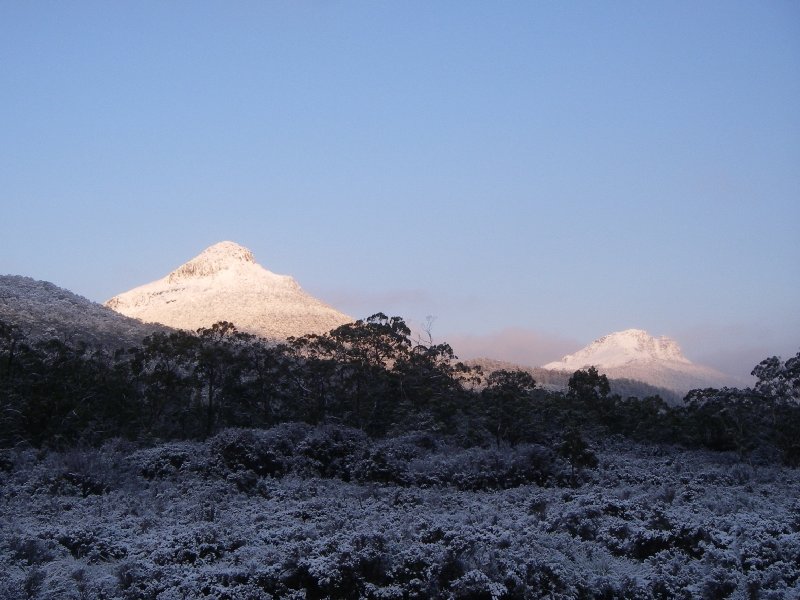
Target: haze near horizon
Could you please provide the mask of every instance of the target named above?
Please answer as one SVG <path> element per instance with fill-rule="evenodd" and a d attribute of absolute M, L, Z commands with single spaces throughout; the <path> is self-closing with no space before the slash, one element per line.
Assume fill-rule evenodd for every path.
<path fill-rule="evenodd" d="M 11 3 L 0 4 L 0 121 L 3 224 L 0 230 L 0 271 L 50 281 L 98 302 L 160 277 L 217 241 L 229 239 L 248 247 L 271 272 L 293 275 L 308 292 L 356 318 L 378 311 L 401 315 L 414 325 L 435 314 L 433 335 L 467 353 L 528 362 L 554 360 L 610 332 L 636 327 L 677 339 L 689 359 L 741 376 L 766 355 L 793 355 L 800 346 L 800 112 L 800 9 L 794 4 L 733 2 L 589 5 L 445 3 L 116 3 L 83 2 L 71 4 Z"/>

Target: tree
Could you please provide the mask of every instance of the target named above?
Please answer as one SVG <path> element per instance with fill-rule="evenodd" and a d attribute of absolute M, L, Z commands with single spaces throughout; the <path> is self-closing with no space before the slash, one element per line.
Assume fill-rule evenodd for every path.
<path fill-rule="evenodd" d="M 199 393 L 200 402 L 205 408 L 204 429 L 207 436 L 212 434 L 220 423 L 220 419 L 225 416 L 228 409 L 241 395 L 242 374 L 245 368 L 242 358 L 242 348 L 251 342 L 253 336 L 239 332 L 231 322 L 220 321 L 207 328 L 198 328 L 197 363 L 197 380 L 200 386 Z"/>
<path fill-rule="evenodd" d="M 607 426 L 613 419 L 615 405 L 619 398 L 610 394 L 610 386 L 607 376 L 598 372 L 593 365 L 587 369 L 575 371 L 568 381 L 568 388 L 566 396 L 567 416 L 568 426 L 572 427 L 601 424 Z"/>
<path fill-rule="evenodd" d="M 304 420 L 304 415 L 293 386 L 293 374 L 298 371 L 297 365 L 290 353 L 288 346 L 284 344 L 274 345 L 263 339 L 254 339 L 242 346 L 239 356 L 244 368 L 240 390 L 235 402 L 230 407 L 226 422 L 235 426 L 263 426 L 270 427 L 280 422 L 292 420 Z"/>
<path fill-rule="evenodd" d="M 31 348 L 27 345 L 25 337 L 16 326 L 0 321 L 0 446 L 10 446 L 24 439 L 24 429 L 23 418 L 25 406 L 22 390 L 25 386 L 26 363 L 31 359 Z"/>
<path fill-rule="evenodd" d="M 451 346 L 445 343 L 428 345 L 421 343 L 414 346 L 407 355 L 395 363 L 393 372 L 398 379 L 399 387 L 399 408 L 398 419 L 403 422 L 402 428 L 407 429 L 425 428 L 448 433 L 454 433 L 460 429 L 463 434 L 465 422 L 464 412 L 468 405 L 463 382 L 472 380 L 473 370 L 458 361 Z"/>
<path fill-rule="evenodd" d="M 156 333 L 144 339 L 141 347 L 131 349 L 129 367 L 134 382 L 137 387 L 140 401 L 139 419 L 144 434 L 166 438 L 195 437 L 202 428 L 195 422 L 193 407 L 196 388 L 196 359 L 198 340 L 194 334 L 182 331 L 168 333 Z"/>
<path fill-rule="evenodd" d="M 800 352 L 795 356 L 784 361 L 775 356 L 762 360 L 750 373 L 758 379 L 754 389 L 757 393 L 763 397 L 773 398 L 784 403 L 800 404 Z"/>
<path fill-rule="evenodd" d="M 507 441 L 513 445 L 529 435 L 532 421 L 533 406 L 531 400 L 531 394 L 535 388 L 536 383 L 533 377 L 525 371 L 519 370 L 498 370 L 491 373 L 487 379 L 487 384 L 481 394 L 485 403 L 485 413 L 488 427 L 494 436 L 496 445 L 500 446 L 501 441 Z"/>
<path fill-rule="evenodd" d="M 610 392 L 610 386 L 606 375 L 598 373 L 596 367 L 592 366 L 585 370 L 578 370 L 573 373 L 568 382 L 568 396 L 583 403 L 591 403 L 606 399 Z"/>
<path fill-rule="evenodd" d="M 770 428 L 775 446 L 780 450 L 784 463 L 791 466 L 800 466 L 800 440 L 797 435 L 800 430 L 800 351 L 798 354 L 784 361 L 774 356 L 766 359 L 754 368 L 751 374 L 759 378 L 754 387 L 754 392 L 759 398 L 762 411 L 771 417 Z"/>
<path fill-rule="evenodd" d="M 558 448 L 558 453 L 569 462 L 571 469 L 570 483 L 574 488 L 577 484 L 577 474 L 584 468 L 596 468 L 598 464 L 598 460 L 596 456 L 589 448 L 588 444 L 586 443 L 577 429 L 570 429 L 565 434 L 562 442 Z"/>
<path fill-rule="evenodd" d="M 335 359 L 338 365 L 338 380 L 341 396 L 349 398 L 349 406 L 345 416 L 347 422 L 372 434 L 382 434 L 391 423 L 391 415 L 396 406 L 396 402 L 390 402 L 393 397 L 396 401 L 396 388 L 391 368 L 408 354 L 411 345 L 410 336 L 411 332 L 401 317 L 388 317 L 382 313 L 376 313 L 366 319 L 343 325 L 330 332 L 329 336 L 334 343 Z"/>

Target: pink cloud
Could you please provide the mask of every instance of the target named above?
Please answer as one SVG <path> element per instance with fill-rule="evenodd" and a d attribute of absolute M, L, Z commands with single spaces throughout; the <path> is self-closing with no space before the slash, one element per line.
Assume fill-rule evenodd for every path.
<path fill-rule="evenodd" d="M 461 359 L 480 358 L 489 358 L 516 363 L 525 366 L 538 366 L 561 358 L 565 355 L 581 348 L 581 344 L 575 340 L 521 328 L 508 328 L 500 331 L 482 335 L 449 335 L 446 340 Z"/>
<path fill-rule="evenodd" d="M 755 380 L 750 375 L 753 368 L 764 359 L 776 355 L 786 359 L 796 354 L 798 346 L 796 335 L 792 334 L 791 327 L 787 327 L 787 332 L 779 332 L 754 324 L 739 323 L 725 326 L 698 326 L 686 329 L 680 333 L 678 338 L 687 357 L 694 362 L 712 367 L 724 373 L 739 377 L 746 383 L 751 383 Z"/>

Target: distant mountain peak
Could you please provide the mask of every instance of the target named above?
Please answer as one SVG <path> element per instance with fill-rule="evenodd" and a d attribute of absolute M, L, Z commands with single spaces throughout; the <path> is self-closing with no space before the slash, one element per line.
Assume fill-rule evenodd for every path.
<path fill-rule="evenodd" d="M 657 338 L 640 329 L 628 329 L 623 331 L 611 333 L 596 340 L 584 348 L 575 353 L 565 356 L 559 361 L 549 363 L 543 368 L 558 369 L 576 369 L 591 365 L 606 368 L 620 367 L 634 363 L 667 362 L 686 364 L 692 364 L 682 353 L 678 344 L 671 338 L 664 336 Z"/>
<path fill-rule="evenodd" d="M 634 379 L 683 393 L 693 388 L 724 385 L 730 382 L 730 377 L 704 366 L 694 364 L 684 356 L 677 342 L 667 336 L 655 337 L 640 329 L 628 329 L 603 336 L 577 352 L 565 356 L 560 360 L 542 365 L 545 369 L 571 372 L 593 366 L 610 377 Z"/>
<path fill-rule="evenodd" d="M 275 274 L 258 264 L 251 250 L 233 242 L 225 241 L 211 246 L 161 279 L 138 287 L 110 299 L 104 304 L 117 312 L 148 322 L 160 323 L 172 327 L 193 330 L 211 325 L 222 320 L 232 322 L 239 330 L 276 340 L 313 333 L 323 333 L 354 320 L 306 293 L 291 276 Z"/>
<path fill-rule="evenodd" d="M 235 268 L 243 264 L 257 264 L 253 254 L 249 249 L 230 241 L 224 241 L 213 245 L 206 249 L 197 256 L 174 270 L 168 276 L 170 282 L 188 278 L 208 277 L 224 270 Z"/>

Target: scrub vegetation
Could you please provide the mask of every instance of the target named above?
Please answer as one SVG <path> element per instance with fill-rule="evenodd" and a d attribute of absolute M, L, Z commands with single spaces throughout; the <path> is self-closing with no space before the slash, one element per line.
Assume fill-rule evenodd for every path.
<path fill-rule="evenodd" d="M 113 351 L 58 339 L 31 341 L 15 325 L 0 323 L 0 597 L 9 598 L 652 598 L 784 598 L 800 594 L 800 403 L 800 354 L 785 361 L 773 356 L 756 366 L 753 388 L 693 390 L 678 407 L 656 396 L 637 398 L 612 394 L 607 379 L 592 368 L 574 372 L 564 393 L 539 388 L 530 373 L 512 370 L 484 371 L 459 363 L 448 345 L 416 342 L 402 319 L 379 314 L 321 335 L 309 335 L 277 345 L 241 333 L 225 321 L 197 332 L 154 333 L 139 346 Z"/>

